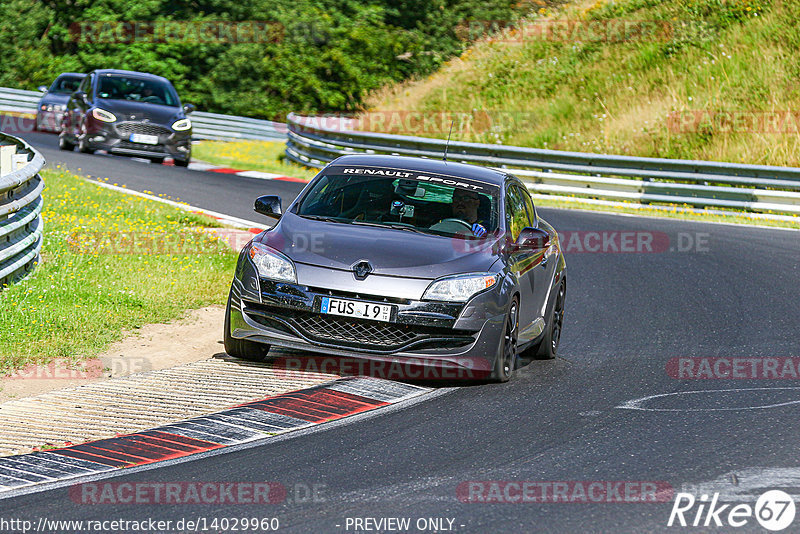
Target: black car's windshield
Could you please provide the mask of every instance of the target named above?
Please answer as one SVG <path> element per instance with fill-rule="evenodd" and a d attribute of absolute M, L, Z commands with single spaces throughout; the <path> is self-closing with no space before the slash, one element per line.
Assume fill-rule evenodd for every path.
<path fill-rule="evenodd" d="M 102 99 L 135 101 L 177 107 L 179 103 L 178 97 L 171 85 L 156 79 L 141 78 L 130 76 L 112 75 L 110 76 L 100 76 L 97 92 L 97 96 Z"/>
<path fill-rule="evenodd" d="M 83 77 L 79 76 L 59 76 L 52 84 L 48 91 L 49 93 L 60 94 L 70 94 L 75 91 L 76 91 Z"/>
<path fill-rule="evenodd" d="M 332 168 L 329 174 L 319 177 L 295 209 L 296 214 L 308 218 L 359 225 L 380 226 L 454 237 L 481 237 L 490 235 L 498 229 L 499 188 L 491 184 L 455 177 L 385 169 L 342 169 Z M 356 174 L 355 171 L 383 173 L 383 175 Z"/>

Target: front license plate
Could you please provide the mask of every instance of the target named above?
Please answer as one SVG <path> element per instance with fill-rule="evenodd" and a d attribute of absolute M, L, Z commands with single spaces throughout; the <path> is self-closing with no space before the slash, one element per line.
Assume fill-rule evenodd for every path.
<path fill-rule="evenodd" d="M 392 306 L 358 301 L 338 299 L 323 296 L 321 304 L 320 312 L 324 314 L 329 314 L 388 322 L 391 318 Z"/>
<path fill-rule="evenodd" d="M 151 135 L 137 134 L 131 134 L 129 140 L 136 143 L 149 144 L 153 145 L 158 144 L 158 136 Z"/>

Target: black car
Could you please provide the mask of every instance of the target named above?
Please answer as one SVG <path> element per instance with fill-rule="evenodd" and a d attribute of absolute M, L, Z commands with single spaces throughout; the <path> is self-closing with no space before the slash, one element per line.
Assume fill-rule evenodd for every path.
<path fill-rule="evenodd" d="M 273 228 L 258 235 L 242 249 L 231 288 L 224 332 L 225 350 L 232 356 L 256 360 L 265 358 L 270 345 L 395 363 L 412 362 L 471 371 L 461 376 L 506 381 L 513 375 L 520 355 L 548 359 L 556 356 L 564 316 L 566 267 L 556 230 L 540 217 L 523 182 L 507 172 L 464 164 L 396 156 L 352 155 L 338 158 L 319 173 L 282 215 L 280 198 L 267 195 L 256 200 L 256 211 L 280 219 Z"/>
<path fill-rule="evenodd" d="M 49 88 L 43 85 L 38 88 L 40 91 L 45 93 L 38 103 L 37 106 L 35 125 L 36 130 L 43 131 L 59 132 L 61 128 L 63 114 L 70 96 L 78 87 L 86 75 L 79 73 L 61 73 L 53 82 Z"/>
<path fill-rule="evenodd" d="M 59 147 L 63 150 L 72 150 L 76 145 L 81 152 L 90 153 L 96 150 L 105 150 L 113 154 L 143 157 L 159 163 L 168 157 L 173 158 L 176 165 L 187 166 L 191 157 L 191 120 L 186 116 L 195 109 L 191 104 L 182 105 L 175 89 L 166 78 L 146 73 L 105 69 L 90 72 L 69 99 L 59 138 Z"/>

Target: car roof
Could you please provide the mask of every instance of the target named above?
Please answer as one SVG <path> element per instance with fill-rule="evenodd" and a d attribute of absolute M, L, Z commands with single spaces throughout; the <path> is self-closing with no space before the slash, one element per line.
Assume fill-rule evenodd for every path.
<path fill-rule="evenodd" d="M 345 165 L 381 167 L 433 173 L 459 177 L 476 180 L 500 186 L 504 184 L 509 175 L 498 170 L 478 166 L 440 160 L 402 156 L 355 154 L 342 156 L 333 161 L 328 165 Z"/>
<path fill-rule="evenodd" d="M 166 81 L 168 82 L 167 78 L 149 73 L 116 69 L 97 69 L 91 72 L 93 72 L 100 76 L 105 75 L 123 75 L 136 76 L 142 78 L 148 78 Z"/>
<path fill-rule="evenodd" d="M 55 79 L 62 78 L 60 77 L 66 76 L 70 76 L 83 78 L 87 75 L 85 73 L 67 72 L 63 72 L 58 75 Z"/>

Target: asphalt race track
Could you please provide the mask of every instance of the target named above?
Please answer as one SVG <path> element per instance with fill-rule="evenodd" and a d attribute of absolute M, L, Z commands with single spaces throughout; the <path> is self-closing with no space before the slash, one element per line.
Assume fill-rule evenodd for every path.
<path fill-rule="evenodd" d="M 457 387 L 407 407 L 295 434 L 281 441 L 118 476 L 112 482 L 279 482 L 289 489 L 285 502 L 269 505 L 84 505 L 71 500 L 67 487 L 0 500 L 0 517 L 66 519 L 161 519 L 243 517 L 279 517 L 281 532 L 346 532 L 387 531 L 353 518 L 410 518 L 415 533 L 417 521 L 438 518 L 454 532 L 600 532 L 709 531 L 709 527 L 666 527 L 677 491 L 722 493 L 731 504 L 752 503 L 767 489 L 781 489 L 796 496 L 800 493 L 799 429 L 800 385 L 794 378 L 680 379 L 677 358 L 800 358 L 800 233 L 789 231 L 544 209 L 540 213 L 562 233 L 568 264 L 567 312 L 559 360 L 529 363 L 509 384 Z M 72 170 L 176 197 L 193 205 L 259 222 L 251 206 L 255 196 L 273 193 L 291 200 L 302 184 L 258 180 L 142 163 L 121 158 L 58 152 L 54 136 L 34 133 L 23 136 L 43 153 L 50 165 L 63 161 Z M 584 483 L 607 482 L 651 483 L 671 489 L 656 502 L 470 502 L 462 488 L 490 488 L 487 481 Z M 629 252 L 619 252 L 623 232 L 637 232 L 647 244 Z M 764 531 L 752 516 L 738 532 Z M 317 498 L 309 497 L 308 488 L 317 488 Z M 693 522 L 697 506 L 685 518 Z"/>

